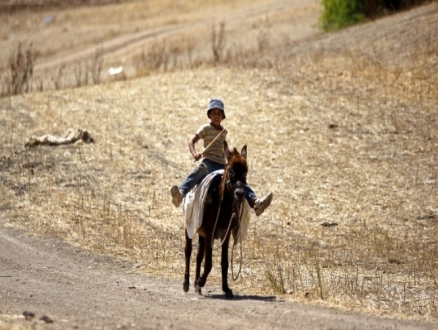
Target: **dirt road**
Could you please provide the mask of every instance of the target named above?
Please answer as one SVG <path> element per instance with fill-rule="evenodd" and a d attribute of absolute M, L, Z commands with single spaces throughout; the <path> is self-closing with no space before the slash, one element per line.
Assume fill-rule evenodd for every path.
<path fill-rule="evenodd" d="M 181 283 L 167 280 L 163 278 L 152 278 L 135 272 L 135 266 L 82 250 L 50 237 L 33 237 L 21 231 L 5 226 L 4 221 L 0 220 L 0 329 L 10 329 L 9 323 L 13 322 L 26 328 L 49 329 L 189 329 L 197 328 L 222 329 L 244 328 L 249 329 L 434 329 L 436 324 L 405 320 L 372 317 L 338 310 L 285 302 L 272 296 L 250 296 L 238 291 L 235 300 L 225 300 L 219 288 L 213 284 L 207 285 L 203 296 L 198 296 L 192 289 L 187 295 L 183 292 Z M 30 311 L 36 316 L 28 322 L 21 316 L 24 311 Z M 39 318 L 47 315 L 54 323 L 47 323 Z"/>

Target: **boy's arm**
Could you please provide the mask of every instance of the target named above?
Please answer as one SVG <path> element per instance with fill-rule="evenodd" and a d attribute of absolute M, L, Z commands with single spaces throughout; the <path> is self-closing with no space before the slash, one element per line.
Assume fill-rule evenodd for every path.
<path fill-rule="evenodd" d="M 202 154 L 198 153 L 196 150 L 195 145 L 200 139 L 198 135 L 196 133 L 190 140 L 188 145 L 189 147 L 189 149 L 192 155 L 195 160 L 196 161 L 197 161 L 202 158 Z"/>

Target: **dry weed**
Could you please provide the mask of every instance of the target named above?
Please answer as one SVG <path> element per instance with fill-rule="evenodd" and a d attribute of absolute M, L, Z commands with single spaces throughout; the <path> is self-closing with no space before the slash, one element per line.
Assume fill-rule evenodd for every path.
<path fill-rule="evenodd" d="M 31 84 L 33 76 L 34 62 L 36 57 L 34 52 L 32 42 L 24 45 L 20 42 L 12 52 L 9 58 L 8 67 L 9 75 L 7 75 L 3 83 L 2 90 L 7 90 L 0 95 L 0 96 L 9 95 L 17 95 L 22 93 L 26 93 L 32 90 Z"/>

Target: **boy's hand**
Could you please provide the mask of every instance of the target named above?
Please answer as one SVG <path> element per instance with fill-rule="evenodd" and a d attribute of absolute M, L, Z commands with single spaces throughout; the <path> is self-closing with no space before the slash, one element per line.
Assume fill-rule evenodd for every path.
<path fill-rule="evenodd" d="M 202 154 L 201 154 L 197 152 L 194 154 L 193 155 L 193 156 L 195 160 L 195 162 L 202 158 Z"/>

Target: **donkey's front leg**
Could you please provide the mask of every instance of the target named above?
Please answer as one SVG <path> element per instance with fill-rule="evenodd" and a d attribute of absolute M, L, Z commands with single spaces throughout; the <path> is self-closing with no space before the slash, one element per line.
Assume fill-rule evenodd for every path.
<path fill-rule="evenodd" d="M 227 235 L 224 242 L 223 241 L 221 257 L 222 284 L 222 288 L 226 298 L 233 298 L 234 296 L 232 291 L 228 286 L 228 271 L 229 267 L 228 254 L 230 235 Z"/>
<path fill-rule="evenodd" d="M 196 288 L 199 294 L 201 293 L 201 289 L 205 284 L 208 276 L 212 268 L 212 254 L 211 237 L 207 236 L 205 236 L 203 242 L 204 252 L 205 250 L 204 271 L 202 275 L 203 276 L 200 276 L 196 282 Z"/>
<path fill-rule="evenodd" d="M 184 277 L 183 288 L 184 292 L 188 292 L 189 291 L 189 287 L 190 267 L 190 261 L 192 250 L 192 239 L 189 238 L 186 229 L 185 234 L 186 243 L 185 248 L 185 272 Z"/>

